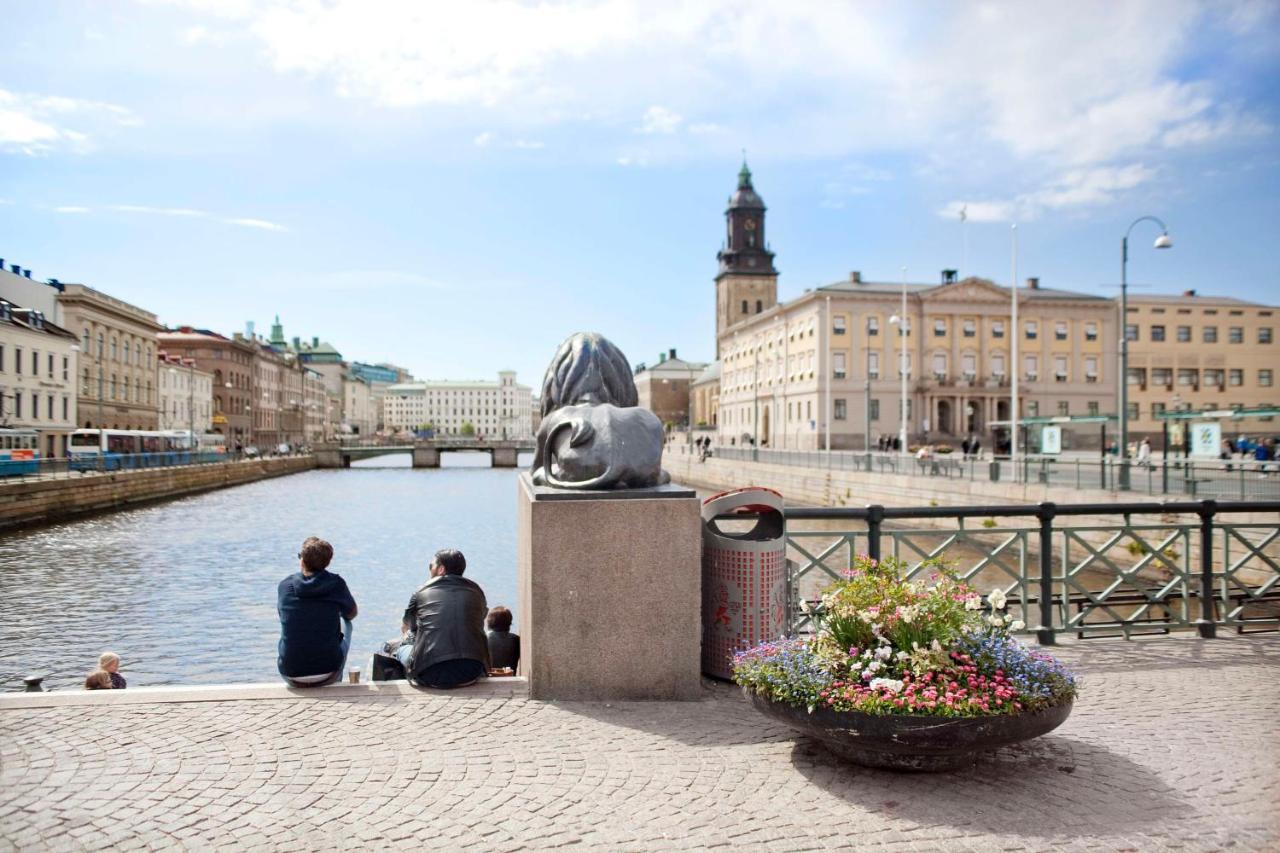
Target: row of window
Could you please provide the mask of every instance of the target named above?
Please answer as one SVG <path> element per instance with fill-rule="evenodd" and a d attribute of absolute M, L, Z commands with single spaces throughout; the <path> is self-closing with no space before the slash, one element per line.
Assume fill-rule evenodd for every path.
<path fill-rule="evenodd" d="M 1148 338 L 1151 342 L 1163 342 L 1167 340 L 1167 326 L 1159 324 L 1149 325 Z M 1227 342 L 1233 344 L 1242 344 L 1246 341 L 1244 327 L 1232 326 L 1228 328 Z M 1188 343 L 1193 341 L 1193 328 L 1188 325 L 1180 325 L 1175 328 L 1176 341 L 1180 343 Z M 1201 330 L 1201 339 L 1203 343 L 1219 343 L 1218 326 L 1203 326 Z M 1273 327 L 1259 327 L 1256 331 L 1256 344 L 1273 344 Z M 1140 341 L 1140 327 L 1136 324 L 1126 324 L 1126 340 L 1133 341 Z"/>
<path fill-rule="evenodd" d="M 143 365 L 151 363 L 152 351 L 150 344 L 144 345 L 140 339 L 127 337 L 122 340 L 114 335 L 110 339 L 109 359 L 127 364 Z M 107 359 L 106 338 L 104 332 L 97 333 L 97 360 Z M 90 329 L 85 327 L 82 333 L 82 351 L 88 358 L 92 354 Z"/>
<path fill-rule="evenodd" d="M 140 403 L 150 405 L 153 401 L 153 388 L 150 379 L 145 384 L 145 394 L 142 380 L 126 376 L 118 380 L 117 374 L 111 374 L 109 379 L 101 371 L 98 375 L 97 389 L 93 389 L 89 367 L 85 367 L 82 374 L 81 396 Z"/>
<path fill-rule="evenodd" d="M 29 363 L 29 374 L 34 377 L 41 376 L 41 352 L 35 349 L 29 350 L 29 358 L 23 347 L 14 346 L 13 351 L 12 365 L 15 375 L 24 375 Z M 45 353 L 44 363 L 46 368 L 45 373 L 48 379 L 55 379 L 56 366 L 58 357 L 53 353 Z M 9 364 L 5 345 L 0 344 L 0 373 L 7 372 Z M 69 356 L 61 356 L 61 375 L 63 381 L 67 381 L 69 377 Z"/>
<path fill-rule="evenodd" d="M 1176 374 L 1177 386 L 1199 388 L 1202 378 L 1204 386 L 1215 387 L 1243 387 L 1245 382 L 1245 370 L 1235 368 L 1229 369 L 1207 368 L 1202 370 L 1195 368 L 1179 368 L 1175 370 L 1171 368 L 1153 368 L 1150 370 L 1151 384 L 1158 386 L 1172 386 Z M 1128 373 L 1128 384 L 1146 387 L 1148 372 L 1146 368 L 1129 368 Z M 1258 387 L 1272 387 L 1274 377 L 1273 369 L 1263 368 L 1256 371 L 1256 383 Z"/>
<path fill-rule="evenodd" d="M 40 418 L 41 393 L 34 391 L 25 394 L 21 388 L 10 394 L 0 393 L 0 423 L 10 418 L 20 420 L 25 417 L 36 419 Z M 55 419 L 56 403 L 57 397 L 53 394 L 45 394 L 45 418 L 51 421 Z M 70 421 L 69 396 L 61 395 L 61 421 Z"/>
<path fill-rule="evenodd" d="M 1065 321 L 1054 321 L 1052 332 L 1054 340 L 1065 341 L 1070 338 L 1069 323 Z M 968 318 L 961 321 L 961 335 L 965 338 L 977 338 L 978 322 L 973 318 Z M 945 338 L 949 333 L 949 321 L 944 318 L 933 318 L 933 337 Z M 1099 324 L 1094 321 L 1088 321 L 1083 324 L 1084 340 L 1089 341 L 1097 341 L 1099 334 Z M 1040 321 L 1030 320 L 1024 323 L 1024 333 L 1027 340 L 1038 340 Z M 996 319 L 989 322 L 992 338 L 1000 339 L 1005 337 L 1006 324 L 1004 320 Z M 832 335 L 845 335 L 847 331 L 847 321 L 844 316 L 836 315 L 832 321 Z M 866 317 L 866 331 L 868 336 L 875 336 L 879 334 L 879 317 Z M 906 334 L 910 335 L 910 320 L 903 324 L 894 324 L 905 327 Z M 904 328 L 899 328 L 900 337 Z"/>

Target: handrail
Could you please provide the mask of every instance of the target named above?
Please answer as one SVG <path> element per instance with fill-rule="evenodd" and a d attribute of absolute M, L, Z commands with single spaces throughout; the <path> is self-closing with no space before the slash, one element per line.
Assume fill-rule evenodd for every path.
<path fill-rule="evenodd" d="M 915 519 L 993 517 L 1038 517 L 1046 506 L 1051 507 L 1057 516 L 1075 516 L 1105 514 L 1144 514 L 1167 513 L 1198 514 L 1210 505 L 1215 513 L 1240 512 L 1280 512 L 1280 501 L 1221 501 L 1211 500 L 1116 503 L 1064 504 L 1052 503 L 986 506 L 932 507 L 889 507 L 878 505 L 868 505 L 864 507 L 788 507 L 783 511 L 788 519 L 842 519 L 865 520 L 877 512 L 885 519 Z"/>

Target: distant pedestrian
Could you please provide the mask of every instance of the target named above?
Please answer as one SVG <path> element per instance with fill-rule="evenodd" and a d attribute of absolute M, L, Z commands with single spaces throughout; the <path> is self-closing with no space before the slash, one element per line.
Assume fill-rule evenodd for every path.
<path fill-rule="evenodd" d="M 970 449 L 970 453 L 973 458 L 977 459 L 981 458 L 980 452 L 981 450 L 981 443 L 980 438 L 974 436 L 971 442 Z"/>
<path fill-rule="evenodd" d="M 118 672 L 120 664 L 120 658 L 115 652 L 108 651 L 102 653 L 99 658 L 98 665 L 99 669 L 109 674 L 113 689 L 125 689 L 127 685 L 126 679 Z"/>
<path fill-rule="evenodd" d="M 967 460 L 970 458 L 971 444 L 971 439 L 966 436 L 961 443 L 962 453 L 963 459 Z"/>
<path fill-rule="evenodd" d="M 328 542 L 313 536 L 305 540 L 299 553 L 299 571 L 287 577 L 278 584 L 278 611 L 281 624 L 281 634 L 278 647 L 278 671 L 292 687 L 321 686 L 339 681 L 346 662 L 352 635 L 351 621 L 357 616 L 357 605 L 342 577 L 327 570 L 335 552 Z"/>
<path fill-rule="evenodd" d="M 1144 437 L 1139 445 L 1137 453 L 1137 464 L 1142 467 L 1150 467 L 1152 463 L 1151 460 L 1151 447 L 1149 439 Z"/>
<path fill-rule="evenodd" d="M 490 656 L 490 666 L 494 668 L 508 668 L 515 672 L 520 658 L 520 637 L 510 631 L 513 619 L 511 611 L 502 605 L 491 609 L 486 617 L 487 639 Z"/>

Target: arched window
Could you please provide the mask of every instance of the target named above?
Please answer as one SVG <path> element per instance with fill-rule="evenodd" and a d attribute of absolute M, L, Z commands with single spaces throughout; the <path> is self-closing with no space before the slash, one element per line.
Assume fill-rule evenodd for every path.
<path fill-rule="evenodd" d="M 111 340 L 111 361 L 119 361 L 119 356 L 118 339 L 114 337 Z"/>
<path fill-rule="evenodd" d="M 142 364 L 142 348 L 140 344 L 135 344 L 135 360 L 138 364 Z M 149 352 L 149 346 L 148 348 L 148 354 Z"/>
<path fill-rule="evenodd" d="M 92 352 L 91 347 L 90 332 L 88 328 L 86 327 L 83 332 L 83 338 L 82 349 L 86 358 L 91 357 Z"/>
<path fill-rule="evenodd" d="M 748 300 L 743 299 L 742 302 L 742 313 L 749 313 L 749 305 Z"/>
<path fill-rule="evenodd" d="M 97 339 L 98 358 L 100 359 L 104 358 L 105 354 L 104 345 L 105 347 L 105 338 L 104 333 L 100 332 L 99 331 Z"/>
<path fill-rule="evenodd" d="M 763 306 L 762 300 L 756 299 L 756 305 L 755 309 L 756 313 L 761 313 Z"/>

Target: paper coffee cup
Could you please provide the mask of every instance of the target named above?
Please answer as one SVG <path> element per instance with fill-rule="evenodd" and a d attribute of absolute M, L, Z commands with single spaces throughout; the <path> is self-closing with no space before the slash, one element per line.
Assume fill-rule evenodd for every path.
<path fill-rule="evenodd" d="M 351 667 L 348 673 L 349 679 L 349 683 L 356 684 L 360 683 L 360 675 L 361 671 L 359 667 Z"/>

